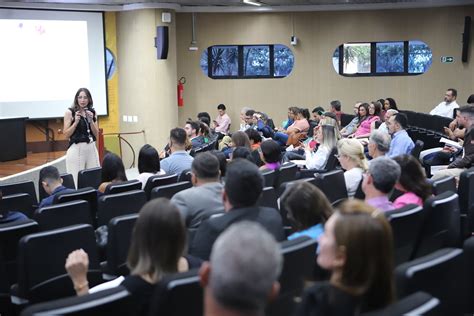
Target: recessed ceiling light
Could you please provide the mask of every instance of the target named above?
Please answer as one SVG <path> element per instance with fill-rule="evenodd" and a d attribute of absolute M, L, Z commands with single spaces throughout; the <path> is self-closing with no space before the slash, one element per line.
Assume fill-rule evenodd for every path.
<path fill-rule="evenodd" d="M 242 1 L 246 4 L 257 6 L 261 6 L 263 4 L 256 1 L 248 0 L 244 0 Z"/>

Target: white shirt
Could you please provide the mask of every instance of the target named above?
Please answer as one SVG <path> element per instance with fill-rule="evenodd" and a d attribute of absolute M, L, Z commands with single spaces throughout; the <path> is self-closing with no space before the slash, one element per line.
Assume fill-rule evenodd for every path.
<path fill-rule="evenodd" d="M 158 175 L 163 175 L 165 174 L 164 170 L 160 170 L 159 172 L 155 174 L 147 172 L 144 172 L 138 175 L 136 179 L 140 181 L 142 184 L 142 188 L 143 190 L 148 180 L 151 176 Z"/>
<path fill-rule="evenodd" d="M 306 164 L 305 164 L 307 169 L 315 169 L 319 170 L 324 168 L 328 159 L 329 155 L 331 151 L 330 149 L 326 147 L 321 145 L 316 152 L 309 151 L 305 151 L 305 158 Z"/>
<path fill-rule="evenodd" d="M 459 108 L 459 106 L 456 101 L 454 101 L 448 104 L 447 103 L 443 101 L 433 109 L 430 113 L 432 115 L 437 115 L 447 117 L 452 119 L 454 115 L 453 114 L 454 109 Z"/>
<path fill-rule="evenodd" d="M 388 134 L 389 133 L 388 128 L 386 125 L 386 122 L 383 122 L 379 127 L 377 130 L 384 132 Z"/>
<path fill-rule="evenodd" d="M 356 167 L 344 172 L 344 177 L 347 190 L 349 198 L 354 196 L 359 184 L 362 179 L 363 173 L 363 169 Z"/>

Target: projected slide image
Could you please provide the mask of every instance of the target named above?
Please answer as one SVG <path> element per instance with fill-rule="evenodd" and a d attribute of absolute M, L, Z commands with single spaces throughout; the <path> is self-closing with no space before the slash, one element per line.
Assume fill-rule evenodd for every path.
<path fill-rule="evenodd" d="M 71 99 L 78 87 L 88 87 L 90 83 L 88 37 L 87 21 L 40 20 L 14 19 L 0 19 L 0 41 L 2 47 L 0 54 L 0 102 L 54 101 Z"/>

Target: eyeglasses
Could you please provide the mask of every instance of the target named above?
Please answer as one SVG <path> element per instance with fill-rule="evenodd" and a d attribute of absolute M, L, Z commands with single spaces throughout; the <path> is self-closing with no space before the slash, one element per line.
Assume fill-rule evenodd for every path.
<path fill-rule="evenodd" d="M 334 154 L 334 157 L 338 159 L 340 159 L 341 155 L 337 154 Z"/>

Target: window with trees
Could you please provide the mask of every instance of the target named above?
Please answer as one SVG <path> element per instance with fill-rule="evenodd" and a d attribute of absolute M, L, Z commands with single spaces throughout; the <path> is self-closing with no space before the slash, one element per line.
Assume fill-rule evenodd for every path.
<path fill-rule="evenodd" d="M 416 75 L 421 74 L 427 71 L 430 67 L 432 63 L 432 51 L 426 43 L 416 40 L 411 41 L 374 42 L 366 43 L 344 43 L 335 49 L 332 59 L 335 71 L 341 75 L 353 77 L 362 76 L 385 76 Z"/>
<path fill-rule="evenodd" d="M 284 45 L 277 44 L 273 45 L 219 45 L 211 46 L 204 50 L 201 56 L 200 65 L 204 74 L 214 79 L 241 79 L 264 78 L 282 78 L 288 76 L 292 71 L 294 64 L 294 56 L 291 49 Z"/>

